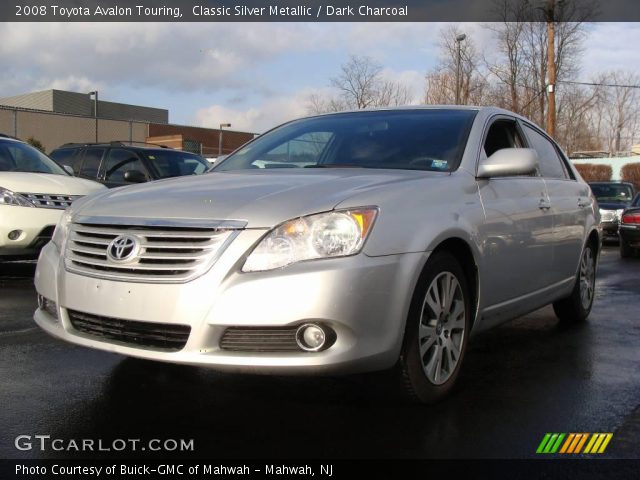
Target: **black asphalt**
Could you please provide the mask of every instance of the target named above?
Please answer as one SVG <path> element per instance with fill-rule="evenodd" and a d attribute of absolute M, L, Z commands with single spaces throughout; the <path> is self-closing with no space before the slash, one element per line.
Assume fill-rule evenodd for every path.
<path fill-rule="evenodd" d="M 560 327 L 549 307 L 473 338 L 456 392 L 437 406 L 406 405 L 387 394 L 389 384 L 386 375 L 364 375 L 336 378 L 302 378 L 230 375 L 204 369 L 148 362 L 73 346 L 51 338 L 36 327 L 31 318 L 36 305 L 33 283 L 34 264 L 0 264 L 0 458 L 71 457 L 68 453 L 15 450 L 15 436 L 44 434 L 63 439 L 180 438 L 195 439 L 195 458 L 243 458 L 301 457 L 310 458 L 440 458 L 444 457 L 517 458 L 535 457 L 535 449 L 546 432 L 614 432 L 605 457 L 640 459 L 640 258 L 621 261 L 616 248 L 607 247 L 601 258 L 594 309 L 588 323 L 568 328 Z"/>

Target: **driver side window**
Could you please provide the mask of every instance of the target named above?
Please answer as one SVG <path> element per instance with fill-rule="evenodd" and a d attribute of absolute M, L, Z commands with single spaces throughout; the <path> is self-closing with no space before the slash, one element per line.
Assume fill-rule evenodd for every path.
<path fill-rule="evenodd" d="M 493 123 L 489 129 L 484 144 L 485 153 L 488 157 L 499 150 L 507 148 L 522 148 L 524 144 L 516 126 L 516 122 L 508 120 L 498 120 Z"/>

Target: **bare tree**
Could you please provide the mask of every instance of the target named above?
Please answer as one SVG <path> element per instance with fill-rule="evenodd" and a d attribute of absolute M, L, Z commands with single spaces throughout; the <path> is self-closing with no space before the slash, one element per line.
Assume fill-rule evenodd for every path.
<path fill-rule="evenodd" d="M 500 22 L 486 25 L 494 34 L 496 46 L 493 58 L 485 60 L 488 69 L 506 89 L 505 93 L 510 100 L 507 104 L 511 110 L 535 119 L 539 124 L 544 125 L 547 114 L 547 56 L 548 34 L 547 21 L 553 22 L 554 41 L 553 64 L 555 66 L 557 82 L 575 76 L 579 70 L 580 59 L 582 52 L 582 44 L 585 37 L 585 22 L 593 18 L 598 10 L 596 4 L 588 0 L 581 1 L 569 0 L 550 2 L 533 2 L 529 0 L 500 0 L 495 3 Z M 556 86 L 556 97 L 561 104 L 562 93 Z M 562 110 L 558 109 L 558 116 L 562 116 Z"/>
<path fill-rule="evenodd" d="M 579 150 L 588 151 L 593 151 L 601 149 L 601 142 L 596 132 L 599 116 L 595 112 L 596 107 L 602 100 L 602 91 L 598 88 L 586 88 L 566 83 L 563 87 L 563 93 L 558 104 L 558 110 L 562 113 L 558 117 L 558 126 L 556 132 L 557 139 L 563 148 L 568 152 L 574 152 Z"/>
<path fill-rule="evenodd" d="M 605 77 L 608 85 L 621 85 L 617 87 L 605 88 L 604 99 L 604 116 L 606 124 L 604 131 L 609 151 L 617 153 L 621 151 L 630 149 L 637 125 L 637 118 L 640 113 L 640 97 L 638 88 L 630 88 L 634 86 L 640 86 L 640 76 L 636 73 L 620 71 L 616 71 Z"/>
<path fill-rule="evenodd" d="M 330 84 L 338 94 L 334 96 L 326 96 L 314 95 L 310 96 L 307 108 L 310 112 L 318 113 L 343 110 L 402 105 L 411 103 L 412 97 L 410 89 L 402 83 L 384 78 L 384 72 L 382 66 L 369 57 L 352 55 L 346 63 L 341 66 L 341 70 L 339 75 L 330 79 Z"/>
<path fill-rule="evenodd" d="M 463 33 L 458 26 L 448 26 L 440 31 L 440 54 L 438 64 L 425 75 L 425 88 L 424 101 L 428 104 L 454 104 L 456 94 L 456 77 L 458 65 L 458 45 L 455 39 Z M 484 98 L 487 88 L 487 80 L 479 69 L 480 59 L 474 41 L 468 35 L 466 40 L 460 43 L 460 100 L 462 104 L 474 104 L 479 105 L 484 103 Z"/>

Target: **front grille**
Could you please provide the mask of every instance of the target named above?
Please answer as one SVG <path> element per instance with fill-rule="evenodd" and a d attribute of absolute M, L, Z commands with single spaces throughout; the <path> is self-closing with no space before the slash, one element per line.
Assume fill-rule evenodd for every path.
<path fill-rule="evenodd" d="M 185 325 L 144 322 L 125 320 L 100 316 L 68 310 L 69 319 L 74 329 L 79 332 L 92 336 L 97 340 L 106 342 L 113 341 L 128 345 L 140 346 L 155 350 L 175 352 L 184 348 L 189 336 L 192 327 Z"/>
<path fill-rule="evenodd" d="M 37 207 L 63 210 L 70 206 L 72 202 L 81 197 L 77 195 L 61 195 L 49 194 L 27 193 L 21 193 L 19 194 L 27 198 Z"/>
<path fill-rule="evenodd" d="M 181 283 L 191 280 L 207 271 L 238 232 L 238 228 L 187 226 L 157 226 L 150 219 L 147 224 L 140 223 L 135 225 L 104 224 L 84 222 L 71 224 L 65 251 L 65 264 L 68 271 L 96 277 L 125 281 L 134 281 L 154 283 Z M 125 234 L 135 238 L 139 248 L 134 257 L 124 262 L 115 261 L 106 254 L 113 239 Z"/>
<path fill-rule="evenodd" d="M 224 332 L 219 345 L 222 350 L 237 351 L 260 352 L 282 352 L 301 351 L 296 341 L 296 334 L 298 327 L 271 327 L 267 328 L 257 327 L 229 327 Z"/>

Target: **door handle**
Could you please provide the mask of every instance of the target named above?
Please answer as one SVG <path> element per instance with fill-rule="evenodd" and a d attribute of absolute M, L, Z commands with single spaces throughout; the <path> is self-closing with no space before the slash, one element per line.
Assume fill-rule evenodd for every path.
<path fill-rule="evenodd" d="M 544 198 L 541 198 L 539 202 L 539 208 L 543 210 L 547 210 L 551 208 L 551 206 L 550 201 Z"/>
<path fill-rule="evenodd" d="M 591 201 L 587 200 L 586 201 L 581 199 L 579 199 L 578 202 L 578 207 L 581 208 L 586 208 L 591 206 Z"/>

